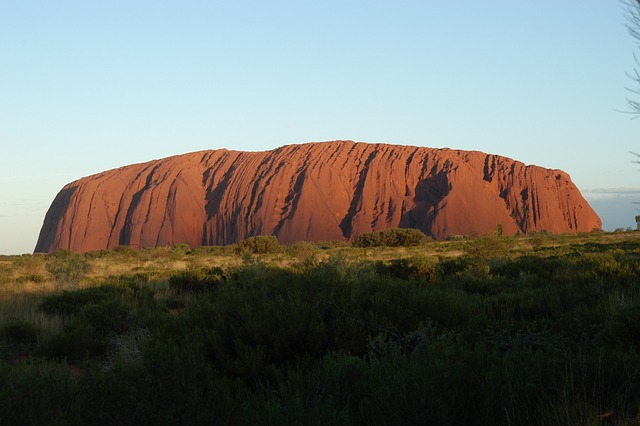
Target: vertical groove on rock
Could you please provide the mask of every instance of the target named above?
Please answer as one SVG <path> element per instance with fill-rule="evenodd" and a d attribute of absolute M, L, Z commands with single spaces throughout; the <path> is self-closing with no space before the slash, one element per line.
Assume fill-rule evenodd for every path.
<path fill-rule="evenodd" d="M 339 226 L 345 239 L 350 239 L 352 235 L 353 221 L 362 202 L 362 196 L 364 188 L 364 184 L 367 177 L 369 163 L 370 164 L 376 156 L 376 152 L 374 149 L 368 156 L 364 162 L 364 166 L 360 169 L 355 187 L 353 196 L 346 215 L 343 219 Z"/>
<path fill-rule="evenodd" d="M 156 164 L 148 174 L 146 175 L 145 184 L 132 196 L 131 201 L 128 206 L 123 226 L 120 232 L 119 243 L 121 245 L 127 245 L 131 244 L 132 228 L 137 224 L 133 222 L 136 211 L 145 193 L 151 186 L 155 172 L 160 166 L 160 164 Z M 138 176 L 141 177 L 142 173 Z M 138 179 L 137 177 L 134 182 Z"/>

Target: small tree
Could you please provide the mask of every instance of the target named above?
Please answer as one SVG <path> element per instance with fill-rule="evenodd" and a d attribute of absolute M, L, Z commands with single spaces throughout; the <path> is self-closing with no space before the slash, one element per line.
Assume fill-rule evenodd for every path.
<path fill-rule="evenodd" d="M 77 289 L 91 268 L 86 258 L 82 255 L 68 250 L 61 249 L 50 255 L 46 265 L 46 269 L 53 277 L 57 285 L 62 288 Z"/>
<path fill-rule="evenodd" d="M 503 235 L 501 226 L 499 226 L 496 232 L 483 235 L 470 240 L 464 249 L 467 255 L 474 259 L 478 260 L 485 263 L 494 258 L 506 256 L 508 255 L 515 244 L 514 239 Z"/>

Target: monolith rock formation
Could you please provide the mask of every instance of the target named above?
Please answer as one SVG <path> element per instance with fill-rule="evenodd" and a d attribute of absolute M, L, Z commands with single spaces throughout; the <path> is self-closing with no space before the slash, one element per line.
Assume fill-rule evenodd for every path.
<path fill-rule="evenodd" d="M 505 157 L 472 151 L 336 141 L 285 146 L 266 152 L 244 152 L 221 149 L 191 153 L 119 168 L 80 179 L 65 186 L 56 197 L 46 215 L 35 252 L 50 252 L 60 248 L 83 252 L 125 245 L 136 247 L 166 246 L 185 243 L 191 246 L 231 244 L 255 235 L 274 235 L 284 244 L 299 240 L 350 240 L 358 234 L 396 227 L 417 228 L 436 239 L 444 239 L 448 234 L 476 235 L 495 231 L 500 227 L 505 235 L 545 230 L 556 233 L 586 232 L 601 228 L 601 221 L 565 172 L 521 163 Z"/>

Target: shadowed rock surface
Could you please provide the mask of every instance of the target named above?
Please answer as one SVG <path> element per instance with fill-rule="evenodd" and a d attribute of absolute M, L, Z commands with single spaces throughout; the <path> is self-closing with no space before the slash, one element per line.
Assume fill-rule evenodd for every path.
<path fill-rule="evenodd" d="M 452 234 L 481 234 L 496 230 L 500 224 L 505 234 L 545 230 L 557 233 L 587 232 L 601 227 L 601 221 L 564 171 L 529 166 L 509 158 L 471 151 L 337 141 L 286 146 L 267 152 L 244 152 L 221 149 L 191 153 L 119 168 L 83 178 L 66 185 L 56 197 L 45 217 L 35 252 L 50 252 L 62 248 L 81 252 L 127 245 L 138 247 L 164 246 L 185 243 L 191 246 L 230 244 L 254 235 L 273 234 L 284 244 L 300 240 L 348 240 L 359 234 L 394 227 L 418 228 L 438 240 Z"/>

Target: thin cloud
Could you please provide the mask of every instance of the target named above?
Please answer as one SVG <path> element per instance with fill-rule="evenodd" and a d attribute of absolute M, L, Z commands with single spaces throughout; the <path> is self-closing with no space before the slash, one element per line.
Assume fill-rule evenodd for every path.
<path fill-rule="evenodd" d="M 621 195 L 640 194 L 640 187 L 620 187 L 618 188 L 591 188 L 582 190 L 583 193 L 598 194 L 617 195 Z"/>

